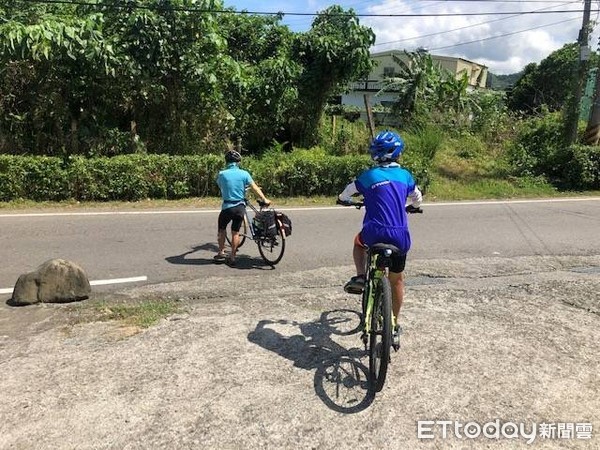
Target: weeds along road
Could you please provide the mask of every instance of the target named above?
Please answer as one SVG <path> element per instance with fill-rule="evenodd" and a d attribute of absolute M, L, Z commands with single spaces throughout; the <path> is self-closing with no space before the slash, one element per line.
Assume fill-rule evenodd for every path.
<path fill-rule="evenodd" d="M 289 238 L 285 256 L 275 270 L 263 264 L 255 246 L 249 241 L 240 251 L 241 260 L 238 268 L 234 269 L 214 265 L 212 260 L 216 247 L 217 210 L 95 211 L 83 211 L 36 213 L 3 211 L 0 215 L 0 259 L 0 289 L 11 288 L 20 274 L 34 270 L 38 265 L 51 258 L 61 258 L 75 261 L 84 268 L 91 281 L 146 276 L 149 283 L 189 280 L 224 273 L 238 274 L 242 270 L 263 276 L 312 268 L 351 265 L 351 247 L 353 237 L 360 227 L 363 211 L 336 206 L 328 208 L 284 209 L 293 220 L 293 235 Z M 592 255 L 600 253 L 600 199 L 497 202 L 471 202 L 424 205 L 425 213 L 409 217 L 414 245 L 409 258 L 415 259 L 484 257 L 493 256 L 507 257 L 537 255 Z"/>
<path fill-rule="evenodd" d="M 177 300 L 181 311 L 144 330 L 116 321 L 95 321 L 93 299 L 72 305 L 40 305 L 18 308 L 0 304 L 0 449 L 397 449 L 428 448 L 451 449 L 600 448 L 600 236 L 600 200 L 579 201 L 442 205 L 425 206 L 425 214 L 411 217 L 415 245 L 407 267 L 407 293 L 400 321 L 404 329 L 401 352 L 393 354 L 384 389 L 374 397 L 367 391 L 366 374 L 368 363 L 357 334 L 359 299 L 343 292 L 342 284 L 353 271 L 349 249 L 362 212 L 347 208 L 288 211 L 295 225 L 283 263 L 272 271 L 261 264 L 256 249 L 246 245 L 239 269 L 212 265 L 216 212 L 155 213 L 134 215 L 0 216 L 3 286 L 49 257 L 71 258 L 84 266 L 92 279 L 148 275 L 148 283 L 115 286 L 99 294 L 108 309 L 114 303 L 155 298 Z M 504 425 L 511 421 L 526 432 L 506 433 L 490 438 L 481 435 L 481 427 L 488 423 Z M 418 440 L 418 421 L 429 422 L 424 432 L 431 439 Z M 451 422 L 446 438 L 435 421 Z M 467 438 L 462 428 L 468 423 L 475 439 Z M 545 437 L 541 430 L 553 430 L 554 438 Z M 572 433 L 557 437 L 559 427 Z"/>

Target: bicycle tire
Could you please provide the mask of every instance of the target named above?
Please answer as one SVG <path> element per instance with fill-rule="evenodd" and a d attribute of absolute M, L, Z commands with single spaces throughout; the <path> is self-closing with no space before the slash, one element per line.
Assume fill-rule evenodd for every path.
<path fill-rule="evenodd" d="M 273 237 L 262 237 L 257 239 L 258 250 L 261 256 L 266 263 L 273 266 L 280 262 L 284 254 L 286 241 L 283 229 L 278 220 L 277 225 L 277 234 Z"/>
<path fill-rule="evenodd" d="M 374 285 L 374 309 L 371 318 L 371 329 L 369 351 L 369 369 L 370 379 L 376 392 L 381 391 L 385 382 L 390 355 L 392 340 L 392 312 L 391 307 L 392 299 L 390 282 L 386 276 L 378 279 L 375 287 Z"/>
<path fill-rule="evenodd" d="M 247 219 L 245 215 L 240 230 L 240 241 L 237 249 L 241 248 L 244 243 L 245 243 L 248 231 L 248 228 Z M 226 236 L 227 244 L 231 247 L 232 243 L 229 233 Z"/>

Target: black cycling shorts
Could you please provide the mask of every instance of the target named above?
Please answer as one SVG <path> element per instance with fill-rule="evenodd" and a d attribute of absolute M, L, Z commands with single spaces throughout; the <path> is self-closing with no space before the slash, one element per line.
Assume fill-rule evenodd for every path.
<path fill-rule="evenodd" d="M 218 220 L 218 228 L 220 231 L 226 229 L 229 222 L 233 222 L 231 226 L 232 231 L 239 232 L 244 219 L 245 211 L 245 205 L 240 204 L 233 207 L 222 210 L 219 215 Z"/>
<path fill-rule="evenodd" d="M 395 252 L 390 256 L 390 266 L 389 268 L 390 272 L 401 273 L 405 270 L 407 254 L 402 254 Z M 361 246 L 365 249 L 369 247 L 363 243 L 362 237 L 360 232 L 355 237 L 355 244 Z"/>

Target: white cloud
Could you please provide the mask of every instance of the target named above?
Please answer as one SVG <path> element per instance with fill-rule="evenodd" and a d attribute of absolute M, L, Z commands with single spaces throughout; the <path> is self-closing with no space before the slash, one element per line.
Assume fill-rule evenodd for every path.
<path fill-rule="evenodd" d="M 529 62 L 539 62 L 566 43 L 575 41 L 582 21 L 582 13 L 508 15 L 404 17 L 365 17 L 360 20 L 362 24 L 372 27 L 377 37 L 373 51 L 380 51 L 393 48 L 411 50 L 421 46 L 429 48 L 432 53 L 465 58 L 487 65 L 491 72 L 498 74 L 519 72 Z M 478 12 L 513 12 L 556 9 L 563 10 L 581 9 L 581 2 L 571 2 L 567 5 L 550 2 L 521 3 L 483 2 L 415 2 L 396 0 L 390 0 L 375 4 L 371 4 L 364 13 L 373 14 L 412 14 Z M 574 20 L 557 24 L 568 19 Z"/>
<path fill-rule="evenodd" d="M 262 0 L 225 0 L 226 4 L 239 8 L 262 5 L 258 10 L 313 13 L 321 11 L 331 4 L 338 4 L 346 9 L 352 8 L 359 14 L 419 14 L 493 12 L 564 11 L 576 11 L 563 13 L 546 14 L 496 15 L 473 16 L 463 15 L 444 17 L 437 16 L 421 17 L 360 17 L 361 25 L 371 26 L 378 39 L 371 51 L 382 51 L 388 49 L 405 49 L 409 51 L 421 46 L 429 48 L 432 53 L 465 58 L 487 65 L 492 73 L 501 74 L 518 72 L 531 62 L 537 63 L 567 43 L 575 42 L 582 24 L 583 1 L 549 1 L 517 2 L 397 0 L 346 0 L 340 1 L 318 0 L 277 0 L 267 3 Z M 314 17 L 303 16 L 288 16 L 282 21 L 296 31 L 307 31 Z M 590 39 L 591 46 L 596 49 L 597 35 L 593 34 Z M 597 21 L 598 17 L 593 13 L 591 19 Z M 479 41 L 471 44 L 459 45 L 471 41 Z M 558 23 L 568 19 L 572 21 Z"/>

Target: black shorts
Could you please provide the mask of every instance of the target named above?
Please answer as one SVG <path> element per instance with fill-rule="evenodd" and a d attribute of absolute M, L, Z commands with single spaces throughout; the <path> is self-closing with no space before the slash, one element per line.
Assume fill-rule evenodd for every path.
<path fill-rule="evenodd" d="M 405 270 L 407 254 L 402 254 L 395 252 L 390 256 L 390 266 L 389 268 L 390 272 L 401 273 Z M 363 243 L 361 233 L 358 233 L 355 237 L 355 244 L 361 246 L 366 249 L 369 247 Z"/>
<path fill-rule="evenodd" d="M 406 259 L 407 255 L 406 254 L 402 254 L 396 253 L 394 252 L 391 257 L 391 262 L 390 269 L 389 267 L 390 272 L 398 273 L 402 273 L 405 269 L 406 263 Z"/>
<path fill-rule="evenodd" d="M 218 220 L 218 230 L 225 230 L 230 221 L 232 223 L 231 227 L 232 231 L 239 232 L 244 219 L 245 213 L 245 205 L 240 204 L 233 207 L 222 210 L 219 215 Z"/>

